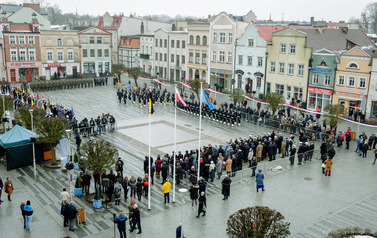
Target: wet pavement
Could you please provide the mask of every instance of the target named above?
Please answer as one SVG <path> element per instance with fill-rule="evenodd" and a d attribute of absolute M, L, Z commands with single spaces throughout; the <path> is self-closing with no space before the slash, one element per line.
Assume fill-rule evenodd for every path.
<path fill-rule="evenodd" d="M 377 226 L 377 185 L 373 182 L 377 179 L 376 168 L 372 165 L 373 151 L 369 152 L 368 158 L 362 159 L 353 152 L 355 145 L 354 141 L 349 152 L 340 147 L 334 160 L 332 177 L 324 177 L 321 173 L 321 164 L 319 160 L 314 160 L 301 166 L 290 167 L 286 158 L 259 164 L 266 174 L 266 191 L 257 193 L 255 189 L 255 181 L 250 177 L 251 171 L 246 167 L 233 178 L 230 200 L 223 202 L 219 181 L 209 183 L 207 193 L 208 212 L 206 217 L 196 218 L 197 208 L 192 208 L 188 194 L 182 195 L 176 192 L 176 202 L 164 205 L 160 182 L 157 179 L 151 194 L 152 208 L 147 211 L 147 199 L 143 197 L 139 205 L 142 215 L 143 234 L 139 235 L 128 232 L 128 237 L 175 237 L 175 230 L 182 218 L 186 237 L 226 237 L 225 231 L 227 218 L 237 210 L 248 206 L 265 205 L 280 211 L 291 224 L 291 237 L 324 237 L 330 230 L 356 226 L 373 228 Z M 34 181 L 32 167 L 28 167 L 6 172 L 4 166 L 0 164 L 0 173 L 4 179 L 10 175 L 16 189 L 12 197 L 12 202 L 4 201 L 0 206 L 0 230 L 11 237 L 112 237 L 114 230 L 111 215 L 125 209 L 130 200 L 121 202 L 120 206 L 112 206 L 96 210 L 83 198 L 74 198 L 77 207 L 83 207 L 86 212 L 86 224 L 80 224 L 77 230 L 73 233 L 62 227 L 63 220 L 60 214 L 60 200 L 59 195 L 63 187 L 69 187 L 66 173 L 60 170 L 51 170 L 38 165 L 38 177 Z M 45 97 L 53 97 L 55 101 L 62 101 L 65 107 L 73 107 L 78 119 L 96 117 L 101 113 L 110 113 L 117 119 L 118 132 L 102 134 L 100 137 L 115 144 L 119 150 L 120 155 L 125 162 L 124 175 L 143 176 L 143 157 L 148 154 L 148 109 L 132 103 L 118 103 L 116 96 L 116 87 L 110 86 L 62 91 L 44 92 Z M 156 116 L 152 117 L 152 155 L 155 159 L 157 154 L 170 153 L 174 148 L 174 110 L 173 105 L 154 104 Z M 272 129 L 245 122 L 240 126 L 231 127 L 203 118 L 202 135 L 202 145 L 216 145 L 233 139 L 270 131 Z M 177 124 L 177 149 L 183 151 L 198 148 L 198 117 L 178 111 Z M 22 219 L 19 208 L 20 200 L 31 200 L 35 212 L 32 224 L 33 232 L 29 233 L 22 230 Z M 189 186 L 186 179 L 176 188 L 185 188 Z M 282 170 L 274 172 L 270 168 L 282 165 Z M 7 200 L 4 192 L 1 200 Z M 217 96 L 219 103 L 222 96 Z"/>

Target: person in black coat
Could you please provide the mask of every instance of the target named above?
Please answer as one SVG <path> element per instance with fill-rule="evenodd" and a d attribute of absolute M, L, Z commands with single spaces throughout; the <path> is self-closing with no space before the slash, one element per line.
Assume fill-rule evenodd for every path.
<path fill-rule="evenodd" d="M 199 199 L 199 203 L 198 212 L 197 218 L 199 218 L 199 217 L 202 212 L 204 217 L 206 214 L 206 206 L 207 208 L 206 201 L 205 192 L 201 192 Z"/>
<path fill-rule="evenodd" d="M 120 211 L 120 215 L 119 216 L 115 218 L 116 215 L 114 213 L 114 223 L 116 223 L 120 234 L 120 237 L 123 238 L 123 237 L 126 238 L 126 226 L 127 216 L 125 216 L 123 211 Z"/>
<path fill-rule="evenodd" d="M 255 171 L 257 167 L 257 161 L 255 156 L 254 155 L 251 161 L 251 165 L 252 173 L 251 177 L 254 177 L 255 175 Z"/>
<path fill-rule="evenodd" d="M 114 184 L 116 176 L 111 169 L 110 172 L 107 177 L 111 182 L 113 184 Z"/>
<path fill-rule="evenodd" d="M 138 230 L 139 230 L 137 234 L 138 234 L 142 233 L 141 222 L 140 215 L 140 211 L 136 203 L 134 206 L 133 214 L 132 215 L 132 219 L 133 223 L 130 230 L 129 229 L 130 233 L 131 231 L 132 233 L 136 226 L 137 225 Z"/>
<path fill-rule="evenodd" d="M 4 201 L 1 200 L 2 191 L 4 186 L 1 175 L 0 176 L 0 203 Z"/>
<path fill-rule="evenodd" d="M 194 206 L 194 202 L 196 206 L 197 204 L 197 200 L 199 196 L 199 185 L 198 185 L 195 183 L 193 183 L 189 190 L 190 194 L 190 198 L 192 202 L 192 207 Z"/>
<path fill-rule="evenodd" d="M 138 198 L 138 201 L 141 201 L 141 199 L 143 191 L 143 185 L 144 187 L 142 180 L 142 178 L 140 177 L 138 177 L 136 185 L 136 190 Z"/>
<path fill-rule="evenodd" d="M 167 164 L 165 163 L 167 162 L 164 162 L 161 168 L 162 181 L 163 181 L 161 184 L 165 183 L 163 182 L 166 181 L 168 174 L 168 170 L 169 168 Z"/>
<path fill-rule="evenodd" d="M 224 195 L 224 196 L 223 200 L 229 199 L 228 198 L 230 195 L 230 190 L 231 180 L 226 174 L 225 177 L 222 181 L 221 183 L 222 189 L 222 195 Z"/>
<path fill-rule="evenodd" d="M 76 215 L 78 212 L 78 211 L 74 205 L 72 201 L 66 208 L 65 212 L 65 216 L 66 214 L 68 220 L 69 228 L 70 231 L 74 231 L 75 230 L 74 227 Z"/>
<path fill-rule="evenodd" d="M 296 152 L 296 147 L 294 144 L 293 146 L 290 150 L 290 155 L 289 159 L 290 161 L 290 165 L 292 166 L 294 165 L 294 161 Z"/>
<path fill-rule="evenodd" d="M 349 144 L 351 140 L 351 133 L 349 132 L 347 132 L 346 137 L 346 149 L 349 150 Z"/>
<path fill-rule="evenodd" d="M 200 178 L 198 182 L 199 188 L 199 193 L 205 192 L 206 190 L 206 184 L 207 184 L 205 180 L 202 178 Z"/>

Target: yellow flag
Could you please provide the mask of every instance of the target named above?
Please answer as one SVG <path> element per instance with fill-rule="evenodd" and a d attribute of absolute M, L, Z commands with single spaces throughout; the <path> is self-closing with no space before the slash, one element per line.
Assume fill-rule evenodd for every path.
<path fill-rule="evenodd" d="M 31 103 L 31 107 L 34 107 L 34 100 L 32 98 Z"/>

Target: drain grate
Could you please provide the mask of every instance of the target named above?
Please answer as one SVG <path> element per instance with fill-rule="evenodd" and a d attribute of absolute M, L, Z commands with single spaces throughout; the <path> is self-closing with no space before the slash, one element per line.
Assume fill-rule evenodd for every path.
<path fill-rule="evenodd" d="M 303 179 L 307 181 L 312 181 L 312 178 L 306 177 Z"/>

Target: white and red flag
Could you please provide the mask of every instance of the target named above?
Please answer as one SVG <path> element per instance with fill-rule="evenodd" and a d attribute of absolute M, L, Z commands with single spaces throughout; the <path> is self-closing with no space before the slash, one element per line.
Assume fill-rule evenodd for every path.
<path fill-rule="evenodd" d="M 181 102 L 185 107 L 189 107 L 188 106 L 179 93 L 176 87 L 175 91 L 176 89 L 176 101 Z"/>

